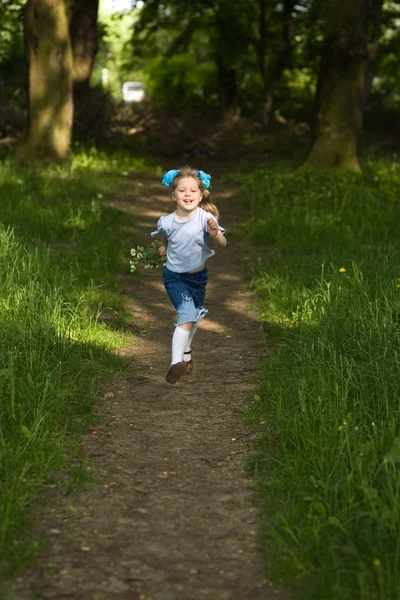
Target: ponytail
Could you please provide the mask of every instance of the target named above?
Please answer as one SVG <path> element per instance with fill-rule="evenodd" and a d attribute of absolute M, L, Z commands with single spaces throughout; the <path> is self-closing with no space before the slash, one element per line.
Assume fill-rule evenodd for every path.
<path fill-rule="evenodd" d="M 206 211 L 211 213 L 218 221 L 219 219 L 219 211 L 216 205 L 211 202 L 211 195 L 209 191 L 208 190 L 204 190 L 201 202 L 199 204 L 200 208 L 201 208 Z"/>

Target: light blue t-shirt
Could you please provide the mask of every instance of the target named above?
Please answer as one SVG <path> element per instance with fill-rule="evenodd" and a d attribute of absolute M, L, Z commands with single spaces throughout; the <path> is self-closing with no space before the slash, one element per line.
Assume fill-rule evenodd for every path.
<path fill-rule="evenodd" d="M 181 222 L 175 220 L 176 211 L 165 216 L 160 217 L 157 224 L 157 230 L 151 233 L 152 237 L 161 236 L 168 240 L 167 253 L 167 268 L 175 272 L 181 273 L 193 271 L 199 268 L 210 258 L 216 253 L 207 246 L 209 235 L 207 231 L 207 219 L 212 218 L 217 224 L 222 234 L 226 230 L 219 226 L 217 221 L 212 214 L 198 207 L 194 216 L 189 220 Z"/>

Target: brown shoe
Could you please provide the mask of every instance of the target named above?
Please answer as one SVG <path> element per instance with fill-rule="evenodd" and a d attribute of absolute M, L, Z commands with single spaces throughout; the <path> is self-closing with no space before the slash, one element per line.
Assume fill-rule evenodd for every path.
<path fill-rule="evenodd" d="M 192 358 L 188 361 L 184 361 L 186 366 L 186 373 L 189 374 L 192 372 L 193 368 L 193 362 Z M 188 352 L 183 353 L 185 354 L 192 354 L 192 351 Z"/>
<path fill-rule="evenodd" d="M 180 378 L 183 375 L 187 373 L 187 369 L 186 364 L 185 362 L 181 362 L 171 365 L 171 366 L 166 376 L 166 381 L 171 384 L 175 384 Z"/>

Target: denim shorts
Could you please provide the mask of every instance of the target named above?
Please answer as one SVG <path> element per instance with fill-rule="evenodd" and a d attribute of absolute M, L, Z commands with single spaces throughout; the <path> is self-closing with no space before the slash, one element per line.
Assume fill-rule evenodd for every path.
<path fill-rule="evenodd" d="M 200 271 L 181 273 L 177 273 L 170 270 L 165 266 L 163 268 L 163 282 L 166 290 L 173 305 L 177 311 L 177 321 L 176 325 L 180 325 L 184 323 L 191 322 L 196 323 L 207 314 L 207 310 L 203 307 L 208 277 L 208 269 L 206 267 Z"/>

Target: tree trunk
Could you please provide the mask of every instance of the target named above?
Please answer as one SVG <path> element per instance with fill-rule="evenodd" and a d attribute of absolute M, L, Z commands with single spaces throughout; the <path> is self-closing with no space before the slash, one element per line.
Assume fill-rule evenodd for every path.
<path fill-rule="evenodd" d="M 73 56 L 73 78 L 74 84 L 89 87 L 94 62 L 98 47 L 98 38 L 97 23 L 99 0 L 73 0 L 70 13 L 70 34 Z"/>
<path fill-rule="evenodd" d="M 72 77 L 73 61 L 69 33 L 65 0 L 28 0 L 25 15 L 25 35 L 29 67 L 29 99 L 27 139 L 19 151 L 19 156 L 22 160 L 29 161 L 37 159 L 52 162 L 63 161 L 69 157 L 70 149 L 73 110 L 72 87 Z"/>
<path fill-rule="evenodd" d="M 269 69 L 270 73 L 268 76 L 265 72 L 263 83 L 264 115 L 264 119 L 267 124 L 270 120 L 273 106 L 275 89 L 282 77 L 284 71 L 288 66 L 293 50 L 294 27 L 293 20 L 293 10 L 297 0 L 283 0 L 283 19 L 279 50 L 276 55 L 274 64 L 271 64 Z"/>
<path fill-rule="evenodd" d="M 97 24 L 99 0 L 70 0 L 69 27 L 73 58 L 73 90 L 74 112 L 74 123 L 73 134 L 79 137 L 86 137 L 89 131 L 93 134 L 93 125 L 98 121 L 99 103 L 97 94 L 89 84 L 98 47 L 98 31 Z"/>
<path fill-rule="evenodd" d="M 383 0 L 330 0 L 325 37 L 322 53 L 316 99 L 317 109 L 311 150 L 305 164 L 328 168 L 333 167 L 361 171 L 363 117 L 368 85 L 368 75 L 372 61 L 375 57 L 377 48 L 377 38 L 375 33 L 375 40 L 370 39 L 373 21 L 377 19 L 382 7 Z"/>
<path fill-rule="evenodd" d="M 215 21 L 217 33 L 214 43 L 214 52 L 215 62 L 217 69 L 217 83 L 220 108 L 223 115 L 228 115 L 237 110 L 238 94 L 237 71 L 232 58 L 235 53 L 232 44 L 234 41 L 231 29 L 230 28 L 231 18 L 228 18 L 227 13 L 222 9 L 224 5 L 218 4 L 215 7 Z"/>
<path fill-rule="evenodd" d="M 258 39 L 255 40 L 255 48 L 258 68 L 260 76 L 262 83 L 262 87 L 263 97 L 265 97 L 266 87 L 266 81 L 267 77 L 266 72 L 266 55 L 267 37 L 266 14 L 266 0 L 259 0 L 259 8 L 258 31 L 259 34 Z"/>
<path fill-rule="evenodd" d="M 253 39 L 253 44 L 255 48 L 258 69 L 262 85 L 262 101 L 263 105 L 262 112 L 263 120 L 265 124 L 269 123 L 273 105 L 275 88 L 280 81 L 285 68 L 287 68 L 293 49 L 292 43 L 294 34 L 293 17 L 293 11 L 296 4 L 296 0 L 283 0 L 282 9 L 282 28 L 279 43 L 279 47 L 267 66 L 266 57 L 267 47 L 271 34 L 268 30 L 267 25 L 268 18 L 267 11 L 267 4 L 266 0 L 259 0 L 258 37 Z"/>
<path fill-rule="evenodd" d="M 218 88 L 221 110 L 225 113 L 236 108 L 238 96 L 237 75 L 235 68 L 227 66 L 223 64 L 217 64 L 217 74 Z"/>

